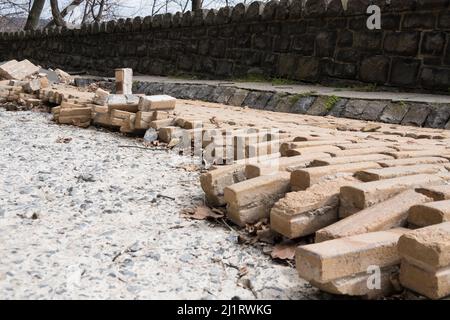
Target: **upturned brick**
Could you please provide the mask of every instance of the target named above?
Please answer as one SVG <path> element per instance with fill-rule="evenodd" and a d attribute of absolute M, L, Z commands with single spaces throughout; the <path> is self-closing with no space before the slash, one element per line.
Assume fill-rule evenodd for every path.
<path fill-rule="evenodd" d="M 416 265 L 420 266 L 431 271 L 436 271 L 442 268 L 450 267 L 450 222 L 446 222 L 444 223 L 438 224 L 414 230 L 409 234 L 402 236 L 398 244 L 398 251 L 401 257 Z"/>
<path fill-rule="evenodd" d="M 166 95 L 156 95 L 152 96 L 144 96 L 140 97 L 139 103 L 138 107 L 139 111 L 144 111 L 165 110 L 173 110 L 175 107 L 176 103 L 176 99 L 170 96 Z"/>
<path fill-rule="evenodd" d="M 368 284 L 373 276 L 373 274 L 369 272 L 365 272 L 341 278 L 325 283 L 319 283 L 314 281 L 310 281 L 311 284 L 321 290 L 331 294 L 361 297 L 365 299 L 376 299 L 390 295 L 395 292 L 395 288 L 392 283 L 392 278 L 398 277 L 399 270 L 398 266 L 393 266 L 389 267 L 383 268 L 380 271 L 379 287 L 375 286 L 369 288 Z"/>
<path fill-rule="evenodd" d="M 335 146 L 326 145 L 322 145 L 324 146 L 307 147 L 296 149 L 290 149 L 285 152 L 286 153 L 279 152 L 284 156 L 289 156 L 287 157 L 303 155 L 320 152 L 331 153 L 336 152 L 342 150 Z"/>
<path fill-rule="evenodd" d="M 396 159 L 390 160 L 376 161 L 383 167 L 388 167 L 405 166 L 409 165 L 428 164 L 435 164 L 446 163 L 450 162 L 446 159 L 441 157 L 417 157 L 419 158 L 414 158 Z"/>
<path fill-rule="evenodd" d="M 318 182 L 325 177 L 336 174 L 341 173 L 353 173 L 363 169 L 374 168 L 378 168 L 381 166 L 374 162 L 357 162 L 359 163 L 354 163 L 334 165 L 319 167 L 315 167 L 296 170 L 291 173 L 291 185 L 294 191 L 298 191 L 306 189 L 312 185 Z"/>
<path fill-rule="evenodd" d="M 330 146 L 337 143 L 341 143 L 341 144 L 345 142 L 347 143 L 351 143 L 351 141 L 339 140 L 319 140 L 315 141 L 305 141 L 291 142 L 283 143 L 280 148 L 280 152 L 285 155 L 287 151 L 293 149 L 297 149 L 313 147 L 322 146 Z"/>
<path fill-rule="evenodd" d="M 416 191 L 420 193 L 424 194 L 430 197 L 435 201 L 446 200 L 450 200 L 450 185 L 446 184 L 443 185 L 429 186 L 418 188 L 416 188 Z"/>
<path fill-rule="evenodd" d="M 328 154 L 324 153 L 318 153 L 314 154 L 310 154 L 301 156 L 287 157 L 283 157 L 259 163 L 255 164 L 250 164 L 246 166 L 245 173 L 248 179 L 263 175 L 272 174 L 279 171 L 286 171 L 289 167 L 304 168 L 311 164 L 314 161 L 320 159 L 327 159 L 332 157 Z"/>
<path fill-rule="evenodd" d="M 394 197 L 358 212 L 316 232 L 315 242 L 319 242 L 361 234 L 369 232 L 373 232 L 387 230 L 397 227 L 401 227 L 405 226 L 408 216 L 408 211 L 412 206 L 432 201 L 432 199 L 424 195 L 418 193 L 413 190 L 407 190 Z"/>
<path fill-rule="evenodd" d="M 445 222 L 450 221 L 450 200 L 441 200 L 443 201 L 429 202 L 431 203 L 421 204 L 415 205 L 410 208 L 408 218 L 408 222 L 413 225 L 419 227 L 424 227 Z"/>
<path fill-rule="evenodd" d="M 381 268 L 396 265 L 400 263 L 400 258 L 397 251 L 397 244 L 399 237 L 410 230 L 402 228 L 397 228 L 386 231 L 382 231 L 362 234 L 298 247 L 296 251 L 296 266 L 299 276 L 309 281 L 312 280 L 319 283 L 326 283 L 341 278 L 350 276 L 364 272 L 367 272 L 369 266 L 375 265 Z"/>
<path fill-rule="evenodd" d="M 290 175 L 288 172 L 281 172 L 274 175 L 262 176 L 237 183 L 227 187 L 224 190 L 224 198 L 227 205 L 227 217 L 232 221 L 238 225 L 243 226 L 247 224 L 255 223 L 260 220 L 269 217 L 270 210 L 275 202 L 285 195 L 289 191 L 290 187 L 289 183 Z"/>
<path fill-rule="evenodd" d="M 224 193 L 224 188 L 226 187 L 245 180 L 246 178 L 244 172 L 245 168 L 245 164 L 238 164 L 236 165 L 229 165 L 218 168 L 202 174 L 200 177 L 201 187 L 205 193 L 206 197 L 208 203 L 214 206 L 224 206 L 226 203 L 223 197 Z"/>
<path fill-rule="evenodd" d="M 419 174 L 429 174 L 438 172 L 445 169 L 441 166 L 435 165 L 424 164 L 420 165 L 416 165 L 395 167 L 384 168 L 378 169 L 370 169 L 359 171 L 355 173 L 355 177 L 364 182 L 368 182 L 405 176 Z"/>
<path fill-rule="evenodd" d="M 442 268 L 437 271 L 432 271 L 424 269 L 406 260 L 402 260 L 400 272 L 400 282 L 404 287 L 423 295 L 431 299 L 440 299 L 450 295 L 450 267 Z"/>
<path fill-rule="evenodd" d="M 317 159 L 311 162 L 310 166 L 312 167 L 332 165 L 345 164 L 349 163 L 364 162 L 377 161 L 393 159 L 393 157 L 387 155 L 381 154 L 370 154 L 366 155 L 356 156 L 332 157 L 324 159 Z"/>
<path fill-rule="evenodd" d="M 417 188 L 429 185 L 436 185 L 443 184 L 444 179 L 436 175 L 421 174 L 382 180 L 362 183 L 351 186 L 345 186 L 340 189 L 340 201 L 339 216 L 343 218 L 388 199 L 396 195 L 405 190 Z"/>
<path fill-rule="evenodd" d="M 335 179 L 316 184 L 312 186 L 307 190 L 287 193 L 285 197 L 276 202 L 270 213 L 270 223 L 273 230 L 291 239 L 300 237 L 312 234 L 318 230 L 338 221 L 339 193 L 340 186 L 353 184 L 360 182 L 349 174 L 346 176 L 341 175 Z"/>
<path fill-rule="evenodd" d="M 356 149 L 340 150 L 328 152 L 334 157 L 357 156 L 379 153 L 385 153 L 389 155 L 390 155 L 389 152 L 393 151 L 393 149 L 386 147 L 371 147 L 373 148 Z"/>

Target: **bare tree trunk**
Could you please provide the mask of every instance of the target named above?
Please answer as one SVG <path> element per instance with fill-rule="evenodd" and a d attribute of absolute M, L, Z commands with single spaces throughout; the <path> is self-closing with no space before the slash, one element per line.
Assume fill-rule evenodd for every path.
<path fill-rule="evenodd" d="M 37 28 L 39 24 L 40 17 L 44 7 L 46 0 L 34 0 L 24 28 L 24 30 L 33 30 Z"/>
<path fill-rule="evenodd" d="M 201 9 L 202 5 L 202 4 L 201 0 L 192 0 L 192 11 L 199 9 Z"/>
<path fill-rule="evenodd" d="M 83 0 L 73 0 L 70 4 L 61 11 L 59 15 L 63 20 L 64 22 L 64 18 L 68 15 L 77 7 L 82 3 L 85 1 Z M 53 20 L 49 22 L 46 26 L 46 28 L 54 25 L 58 25 L 55 21 L 55 17 L 53 14 L 54 3 L 56 3 L 56 8 L 58 9 L 58 13 L 59 11 L 57 0 L 50 0 L 51 2 L 51 6 L 52 10 Z"/>
<path fill-rule="evenodd" d="M 58 0 L 50 0 L 51 8 L 54 24 L 55 24 L 58 26 L 65 26 L 66 24 L 63 17 L 62 16 L 58 6 Z"/>
<path fill-rule="evenodd" d="M 105 2 L 105 0 L 100 0 L 99 6 L 99 10 L 98 11 L 96 15 L 94 11 L 95 4 L 96 6 L 96 1 L 94 0 L 94 3 L 92 4 L 91 11 L 93 19 L 97 22 L 101 21 L 101 20 L 103 13 Z"/>

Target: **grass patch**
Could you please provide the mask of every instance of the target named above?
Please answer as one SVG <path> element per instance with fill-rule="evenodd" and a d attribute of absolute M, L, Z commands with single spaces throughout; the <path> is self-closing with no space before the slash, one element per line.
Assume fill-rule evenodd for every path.
<path fill-rule="evenodd" d="M 325 107 L 327 111 L 331 111 L 334 107 L 340 100 L 340 98 L 334 95 L 327 97 L 327 98 L 325 102 Z"/>

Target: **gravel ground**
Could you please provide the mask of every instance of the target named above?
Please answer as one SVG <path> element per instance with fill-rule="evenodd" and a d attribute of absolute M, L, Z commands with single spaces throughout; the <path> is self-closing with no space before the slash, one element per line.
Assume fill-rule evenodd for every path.
<path fill-rule="evenodd" d="M 162 150 L 145 150 L 118 146 L 136 144 L 134 139 L 92 128 L 83 129 L 51 123 L 49 114 L 26 112 L 9 112 L 0 110 L 0 299 L 229 299 L 235 297 L 250 299 L 258 298 L 265 299 L 318 299 L 318 293 L 298 277 L 294 268 L 274 262 L 257 247 L 237 244 L 237 234 L 224 226 L 201 220 L 188 220 L 180 216 L 180 211 L 203 200 L 197 173 L 186 171 L 181 167 L 192 162 L 191 158 Z M 253 291 L 238 284 L 238 269 L 246 266 L 249 272 L 244 278 L 250 280 Z M 58 143 L 57 138 L 73 138 L 69 143 Z"/>

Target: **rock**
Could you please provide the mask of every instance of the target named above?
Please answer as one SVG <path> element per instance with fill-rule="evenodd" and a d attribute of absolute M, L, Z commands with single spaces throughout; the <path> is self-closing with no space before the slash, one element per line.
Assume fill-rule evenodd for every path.
<path fill-rule="evenodd" d="M 150 128 L 146 130 L 144 137 L 144 141 L 148 142 L 152 142 L 153 141 L 158 140 L 158 133 L 155 129 L 151 128 Z"/>

